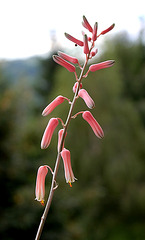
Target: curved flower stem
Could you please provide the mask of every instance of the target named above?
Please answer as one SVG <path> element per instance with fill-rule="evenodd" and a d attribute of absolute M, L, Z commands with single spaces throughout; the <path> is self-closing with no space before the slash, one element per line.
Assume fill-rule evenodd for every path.
<path fill-rule="evenodd" d="M 83 76 L 86 66 L 88 62 L 90 52 L 88 55 L 86 55 L 86 60 L 80 74 L 80 76 L 78 80 L 77 79 L 78 83 L 77 88 L 74 95 L 73 99 L 71 103 L 68 115 L 66 121 L 64 125 L 64 131 L 61 140 L 57 156 L 54 170 L 53 175 L 51 186 L 51 187 L 48 198 L 43 215 L 42 215 L 41 219 L 37 233 L 35 240 L 39 240 L 41 236 L 41 235 L 44 225 L 49 209 L 51 204 L 54 192 L 56 189 L 56 178 L 58 170 L 61 157 L 61 153 L 63 144 L 64 143 L 65 135 L 71 119 L 72 119 L 72 114 L 73 110 L 77 97 L 81 81 L 82 81 Z M 93 48 L 93 43 L 90 49 L 90 50 Z"/>

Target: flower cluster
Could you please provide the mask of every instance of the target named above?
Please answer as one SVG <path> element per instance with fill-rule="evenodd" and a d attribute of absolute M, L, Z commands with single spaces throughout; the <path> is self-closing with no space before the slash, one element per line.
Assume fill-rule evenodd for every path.
<path fill-rule="evenodd" d="M 84 65 L 82 67 L 77 58 L 69 55 L 58 50 L 58 55 L 53 55 L 53 60 L 58 64 L 66 68 L 70 72 L 74 72 L 76 81 L 73 87 L 74 97 L 72 102 L 66 97 L 62 96 L 58 96 L 43 110 L 42 115 L 47 117 L 56 107 L 64 102 L 66 99 L 70 105 L 70 109 L 65 125 L 62 119 L 58 118 L 51 118 L 48 123 L 43 135 L 41 143 L 41 148 L 45 149 L 49 147 L 54 132 L 60 121 L 63 127 L 58 131 L 58 147 L 57 145 L 58 153 L 62 158 L 64 165 L 64 169 L 66 182 L 72 187 L 71 183 L 77 179 L 74 176 L 71 165 L 71 158 L 70 151 L 64 147 L 64 141 L 67 135 L 67 130 L 70 120 L 75 118 L 78 114 L 82 114 L 82 118 L 89 124 L 92 129 L 94 133 L 98 138 L 104 138 L 104 133 L 101 127 L 90 111 L 83 111 L 79 112 L 72 116 L 73 107 L 76 101 L 79 97 L 83 99 L 86 105 L 90 109 L 94 109 L 95 105 L 94 101 L 86 90 L 82 88 L 82 80 L 88 76 L 89 72 L 93 72 L 101 69 L 110 67 L 114 65 L 114 60 L 110 60 L 103 62 L 91 65 L 85 75 L 84 73 L 85 69 L 89 60 L 97 54 L 98 50 L 95 46 L 95 43 L 98 37 L 105 34 L 114 28 L 114 23 L 108 28 L 98 34 L 98 25 L 96 21 L 93 28 L 88 21 L 84 15 L 82 24 L 85 29 L 89 31 L 90 37 L 84 32 L 82 32 L 83 40 L 79 40 L 67 33 L 65 33 L 65 37 L 69 40 L 83 48 L 84 53 L 86 58 Z M 40 167 L 38 171 L 36 183 L 36 199 L 42 203 L 40 204 L 44 204 L 45 186 L 45 179 L 49 166 L 45 165 Z M 76 69 L 76 64 L 80 68 L 81 72 L 79 77 L 77 76 Z M 53 171 L 51 170 L 51 171 L 53 175 Z"/>

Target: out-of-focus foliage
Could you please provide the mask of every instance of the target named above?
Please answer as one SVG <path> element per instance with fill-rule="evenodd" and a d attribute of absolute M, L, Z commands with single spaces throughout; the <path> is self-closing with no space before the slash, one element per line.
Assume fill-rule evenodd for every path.
<path fill-rule="evenodd" d="M 83 86 L 95 101 L 96 107 L 91 111 L 104 130 L 105 136 L 102 140 L 97 139 L 90 127 L 79 114 L 76 119 L 71 121 L 66 140 L 65 145 L 71 152 L 73 170 L 77 180 L 71 189 L 65 182 L 62 162 L 61 162 L 57 180 L 59 185 L 54 197 L 42 236 L 43 240 L 50 239 L 106 240 L 138 240 L 145 239 L 145 122 L 145 47 L 141 37 L 135 42 L 131 41 L 127 35 L 123 33 L 104 45 L 104 51 L 99 60 L 96 56 L 95 62 L 104 61 L 108 59 L 115 59 L 116 63 L 113 67 L 89 74 L 88 78 L 83 80 Z M 3 70 L 3 63 L 1 63 L 0 74 L 0 150 L 1 159 L 0 164 L 0 185 L 1 189 L 0 220 L 0 238 L 4 240 L 21 239 L 34 239 L 43 209 L 34 199 L 35 180 L 37 169 L 40 165 L 47 164 L 53 168 L 55 162 L 57 145 L 57 131 L 61 128 L 60 124 L 56 130 L 49 148 L 45 150 L 40 149 L 41 136 L 48 121 L 51 117 L 60 117 L 65 121 L 69 106 L 66 102 L 59 106 L 47 117 L 42 117 L 41 112 L 47 104 L 60 94 L 72 99 L 73 95 L 72 88 L 76 78 L 65 69 L 57 65 L 49 58 L 45 60 L 36 59 L 40 68 L 38 77 L 26 74 L 13 82 Z M 82 99 L 78 99 L 74 112 L 88 109 Z M 46 196 L 50 186 L 51 174 L 49 173 L 46 180 L 47 184 Z"/>

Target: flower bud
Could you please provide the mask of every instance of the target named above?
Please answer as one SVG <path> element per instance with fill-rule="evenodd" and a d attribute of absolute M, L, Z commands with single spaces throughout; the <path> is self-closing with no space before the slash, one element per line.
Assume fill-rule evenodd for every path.
<path fill-rule="evenodd" d="M 65 33 L 65 37 L 76 44 L 80 46 L 83 46 L 85 44 L 83 42 L 75 38 L 67 33 Z"/>
<path fill-rule="evenodd" d="M 74 57 L 68 55 L 60 51 L 58 51 L 58 55 L 64 59 L 74 64 L 78 64 L 78 59 Z"/>
<path fill-rule="evenodd" d="M 98 23 L 96 22 L 94 26 L 92 37 L 92 40 L 95 41 L 97 40 L 97 35 Z"/>
<path fill-rule="evenodd" d="M 54 55 L 53 56 L 53 60 L 60 65 L 64 67 L 69 71 L 71 72 L 75 72 L 76 70 L 75 71 L 75 66 L 66 61 L 62 58 L 60 56 Z"/>
<path fill-rule="evenodd" d="M 64 130 L 65 129 L 60 129 L 58 133 L 58 152 L 59 150 L 59 149 L 62 137 Z M 63 150 L 64 147 L 64 142 L 62 148 Z M 65 136 L 65 138 L 67 134 L 66 132 Z"/>
<path fill-rule="evenodd" d="M 83 20 L 82 24 L 85 28 L 91 32 L 93 32 L 93 29 L 89 23 L 85 16 L 83 16 Z"/>
<path fill-rule="evenodd" d="M 88 38 L 87 35 L 85 33 L 84 38 L 84 53 L 87 54 L 89 53 Z"/>
<path fill-rule="evenodd" d="M 89 71 L 93 72 L 101 69 L 110 67 L 114 65 L 115 61 L 113 60 L 107 60 L 109 61 L 105 61 L 97 64 L 94 64 L 89 67 Z"/>
<path fill-rule="evenodd" d="M 78 85 L 79 83 L 77 82 L 76 81 L 73 87 L 73 92 L 75 93 Z M 80 83 L 80 88 L 81 90 L 82 86 L 82 83 Z"/>
<path fill-rule="evenodd" d="M 80 97 L 84 100 L 87 106 L 91 109 L 95 107 L 95 104 L 93 100 L 85 89 L 81 89 L 80 91 L 79 89 L 78 96 Z"/>
<path fill-rule="evenodd" d="M 53 133 L 58 124 L 58 119 L 56 118 L 51 118 L 49 121 L 44 133 L 42 138 L 41 145 L 41 149 L 46 149 L 49 145 L 50 144 Z"/>
<path fill-rule="evenodd" d="M 86 112 L 83 112 L 82 116 L 84 119 L 85 120 L 88 122 L 95 134 L 98 138 L 102 138 L 104 137 L 104 133 L 100 125 L 99 124 L 93 116 L 89 111 L 84 111 Z"/>
<path fill-rule="evenodd" d="M 63 103 L 63 102 L 65 98 L 66 97 L 60 96 L 57 97 L 43 110 L 42 115 L 45 116 L 46 116 L 52 112 L 56 107 L 62 103 Z"/>
<path fill-rule="evenodd" d="M 115 26 L 115 24 L 112 24 L 110 27 L 104 30 L 99 34 L 102 35 L 103 35 L 107 33 L 112 30 Z"/>

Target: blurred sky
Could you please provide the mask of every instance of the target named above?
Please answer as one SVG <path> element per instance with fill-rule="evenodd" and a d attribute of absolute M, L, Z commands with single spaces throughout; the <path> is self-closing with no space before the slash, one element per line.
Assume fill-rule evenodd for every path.
<path fill-rule="evenodd" d="M 50 50 L 53 36 L 55 35 L 57 40 L 62 47 L 66 46 L 68 47 L 73 46 L 68 44 L 64 36 L 64 32 L 67 32 L 76 37 L 81 39 L 81 32 L 83 29 L 81 22 L 84 14 L 92 25 L 97 21 L 99 24 L 99 32 L 105 28 L 109 27 L 113 23 L 117 24 L 111 34 L 114 34 L 122 30 L 126 30 L 130 33 L 132 37 L 135 37 L 141 28 L 141 18 L 145 20 L 145 0 L 139 0 L 135 1 L 131 0 L 87 0 L 46 0 L 0 0 L 0 59 L 9 59 L 24 58 L 36 55 L 46 54 Z"/>

